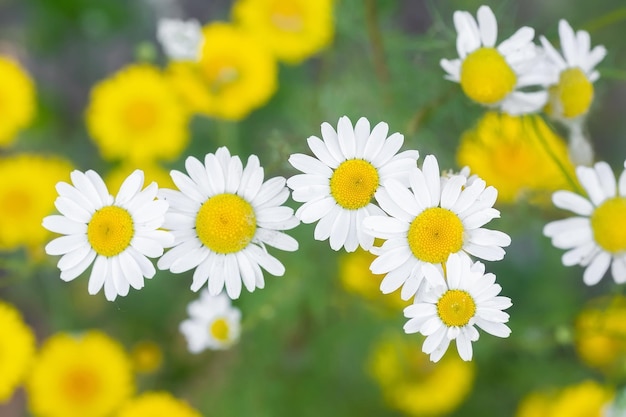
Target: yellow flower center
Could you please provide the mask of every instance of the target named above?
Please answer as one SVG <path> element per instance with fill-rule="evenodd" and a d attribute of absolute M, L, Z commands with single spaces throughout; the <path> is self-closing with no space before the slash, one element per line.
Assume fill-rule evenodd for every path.
<path fill-rule="evenodd" d="M 367 206 L 370 202 L 379 184 L 379 177 L 378 172 L 372 164 L 362 159 L 351 159 L 341 163 L 334 172 L 330 180 L 330 188 L 331 194 L 339 205 L 345 209 L 354 210 Z"/>
<path fill-rule="evenodd" d="M 594 92 L 594 87 L 585 74 L 580 68 L 570 68 L 561 72 L 558 85 L 550 89 L 551 101 L 556 102 L 552 106 L 560 109 L 562 116 L 568 118 L 574 118 L 587 113 L 593 100 Z M 548 111 L 552 112 L 553 108 Z"/>
<path fill-rule="evenodd" d="M 87 238 L 92 248 L 100 255 L 110 257 L 117 255 L 127 249 L 134 235 L 134 223 L 132 217 L 128 211 L 123 208 L 116 206 L 106 206 L 96 211 L 89 222 L 87 229 Z"/>
<path fill-rule="evenodd" d="M 9 189 L 2 197 L 0 206 L 2 209 L 3 214 L 12 217 L 24 217 L 30 212 L 34 202 L 31 195 L 20 189 Z"/>
<path fill-rule="evenodd" d="M 292 0 L 291 1 L 283 0 L 277 0 L 272 4 L 270 21 L 279 29 L 288 32 L 298 32 L 302 31 L 304 24 L 303 26 L 302 12 L 298 6 L 298 4 Z"/>
<path fill-rule="evenodd" d="M 145 131 L 154 127 L 158 119 L 158 114 L 156 106 L 151 102 L 144 100 L 136 100 L 129 103 L 124 110 L 124 118 L 127 126 L 134 131 Z"/>
<path fill-rule="evenodd" d="M 229 340 L 229 326 L 227 321 L 223 318 L 219 318 L 212 322 L 209 330 L 212 337 L 217 340 L 221 342 L 225 342 Z"/>
<path fill-rule="evenodd" d="M 237 252 L 243 249 L 250 243 L 256 232 L 256 218 L 253 207 L 247 201 L 235 194 L 224 193 L 211 197 L 201 206 L 196 219 L 196 232 L 201 242 L 213 252 L 225 254 Z"/>
<path fill-rule="evenodd" d="M 409 229 L 407 239 L 411 250 L 415 257 L 422 261 L 435 264 L 446 262 L 450 254 L 458 252 L 462 248 L 463 242 L 463 235 L 464 229 L 461 221 L 458 216 L 451 211 L 440 207 L 433 207 L 425 210 L 416 217 L 412 222 Z"/>
<path fill-rule="evenodd" d="M 626 197 L 615 197 L 605 201 L 595 209 L 590 218 L 594 239 L 599 246 L 608 252 L 613 253 L 621 252 L 626 250 Z"/>
<path fill-rule="evenodd" d="M 101 389 L 101 383 L 96 373 L 89 369 L 81 368 L 67 370 L 61 382 L 61 389 L 68 402 L 79 405 L 91 404 Z"/>
<path fill-rule="evenodd" d="M 437 313 L 444 324 L 449 327 L 459 327 L 467 325 L 476 312 L 476 305 L 471 295 L 466 291 L 454 289 L 446 291 L 437 302 Z"/>
<path fill-rule="evenodd" d="M 201 62 L 203 74 L 208 84 L 209 90 L 214 94 L 218 94 L 238 80 L 240 75 L 235 62 L 229 57 L 214 57 Z"/>
<path fill-rule="evenodd" d="M 514 90 L 517 80 L 515 73 L 500 53 L 494 48 L 483 47 L 469 54 L 464 60 L 461 67 L 460 84 L 465 94 L 471 99 L 481 104 L 488 105 L 497 103 L 502 100 Z"/>

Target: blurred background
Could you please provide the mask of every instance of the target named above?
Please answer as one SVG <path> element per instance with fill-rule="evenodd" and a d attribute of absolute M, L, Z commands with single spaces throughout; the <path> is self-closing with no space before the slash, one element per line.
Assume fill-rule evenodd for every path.
<path fill-rule="evenodd" d="M 560 254 L 542 234 L 543 224 L 566 215 L 548 204 L 522 197 L 496 204 L 502 216 L 488 226 L 507 232 L 513 239 L 504 261 L 487 263 L 487 271 L 495 273 L 505 296 L 511 297 L 511 337 L 502 340 L 482 333 L 472 363 L 462 363 L 452 348 L 442 362 L 432 365 L 421 351 L 421 336 L 403 334 L 403 303 L 396 294 L 384 296 L 377 290 L 381 277 L 369 274 L 370 254 L 333 252 L 327 243 L 313 240 L 314 225 L 301 225 L 289 233 L 301 243 L 297 253 L 274 253 L 286 266 L 285 277 L 266 276 L 266 289 L 244 294 L 232 303 L 242 311 L 242 332 L 239 342 L 228 350 L 190 354 L 177 325 L 186 318 L 186 305 L 198 296 L 189 290 L 191 273 L 176 275 L 161 271 L 142 290 L 108 303 L 103 294 L 87 295 L 87 273 L 68 284 L 60 280 L 55 257 L 46 256 L 42 246 L 51 239 L 4 242 L 0 248 L 0 300 L 14 306 L 34 333 L 38 347 L 53 334 L 98 329 L 121 343 L 129 354 L 147 355 L 148 366 L 135 374 L 136 392 L 167 391 L 191 405 L 205 416 L 485 416 L 542 416 L 541 402 L 559 396 L 564 388 L 588 383 L 615 393 L 626 381 L 626 308 L 622 289 L 607 276 L 598 286 L 588 287 L 582 283 L 582 267 L 562 267 Z M 626 8 L 621 0 L 482 1 L 336 0 L 332 5 L 330 42 L 297 63 L 278 62 L 275 93 L 237 119 L 196 113 L 189 116 L 179 150 L 155 161 L 130 160 L 130 166 L 141 168 L 155 162 L 159 170 L 182 169 L 186 156 L 202 157 L 224 145 L 243 158 L 256 153 L 268 177 L 295 175 L 287 160 L 292 153 L 309 153 L 305 138 L 319 134 L 324 120 L 335 126 L 340 116 L 388 122 L 391 131 L 405 134 L 404 149 L 418 149 L 421 157 L 435 153 L 442 169 L 460 170 L 456 153 L 463 133 L 472 130 L 486 111 L 467 99 L 457 84 L 444 80 L 439 60 L 456 57 L 453 11 L 461 9 L 474 13 L 482 3 L 491 6 L 498 20 L 500 42 L 525 24 L 557 44 L 559 18 L 590 32 L 592 45 L 604 44 L 609 54 L 598 66 L 600 74 L 586 128 L 599 160 L 607 161 L 619 175 L 626 157 L 626 42 Z M 131 170 L 125 158 L 106 156 L 86 121 L 94 86 L 131 64 L 148 63 L 168 74 L 170 64 L 155 36 L 159 18 L 197 19 L 201 24 L 233 21 L 231 0 L 0 0 L 0 55 L 17 61 L 34 83 L 36 99 L 30 122 L 0 147 L 0 161 L 31 154 L 60 157 L 76 170 L 94 169 L 107 178 L 113 194 L 115 170 Z M 27 391 L 20 387 L 0 407 L 2 417 L 29 416 Z M 6 184 L 27 183 L 28 170 L 21 174 L 0 170 L 0 197 Z M 11 103 L 3 102 L 0 90 L 0 125 L 8 119 Z M 535 405 L 519 410 L 530 393 L 537 393 Z M 518 176 L 533 176 L 533 171 L 521 169 Z M 571 400 L 573 410 L 585 407 Z M 46 192 L 54 193 L 55 178 Z M 582 403 L 589 397 L 574 395 Z M 556 124 L 555 134 L 564 134 Z"/>

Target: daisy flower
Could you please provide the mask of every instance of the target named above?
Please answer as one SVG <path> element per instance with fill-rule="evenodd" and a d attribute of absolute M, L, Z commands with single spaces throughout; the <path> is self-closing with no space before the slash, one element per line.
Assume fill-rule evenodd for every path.
<path fill-rule="evenodd" d="M 602 46 L 596 46 L 591 50 L 589 33 L 582 30 L 575 32 L 566 20 L 559 20 L 559 36 L 563 55 L 560 54 L 544 36 L 540 37 L 547 61 L 550 65 L 548 70 L 550 91 L 547 113 L 559 119 L 571 119 L 585 115 L 588 111 L 593 100 L 594 90 L 593 84 L 600 76 L 595 67 L 606 56 L 606 49 Z"/>
<path fill-rule="evenodd" d="M 445 265 L 445 274 L 442 268 L 427 264 L 423 268 L 429 287 L 420 297 L 416 297 L 415 303 L 404 310 L 405 317 L 410 318 L 404 326 L 405 333 L 414 333 L 419 332 L 426 337 L 422 348 L 423 352 L 430 355 L 431 361 L 436 362 L 443 356 L 452 340 L 456 340 L 457 351 L 463 360 L 468 361 L 472 359 L 472 342 L 477 341 L 479 336 L 476 326 L 495 336 L 504 338 L 509 336 L 511 331 L 504 323 L 508 322 L 509 315 L 502 311 L 513 305 L 508 297 L 499 296 L 501 288 L 495 281 L 495 274 L 484 274 L 484 265 L 479 262 L 474 263 L 466 256 L 450 256 Z"/>
<path fill-rule="evenodd" d="M 391 293 L 402 286 L 402 298 L 406 300 L 416 293 L 424 276 L 424 266 L 431 264 L 440 265 L 445 263 L 452 254 L 468 254 L 490 261 L 501 260 L 506 252 L 501 248 L 510 245 L 510 237 L 503 232 L 482 228 L 484 224 L 499 216 L 499 211 L 493 208 L 497 195 L 496 188 L 486 186 L 485 181 L 475 176 L 470 182 L 464 175 L 441 176 L 436 158 L 429 154 L 424 161 L 422 169 L 415 168 L 410 177 L 410 190 L 393 178 L 387 182 L 385 188 L 377 191 L 376 197 L 384 211 L 393 217 L 376 215 L 366 218 L 363 222 L 364 230 L 374 237 L 387 240 L 381 247 L 372 248 L 372 252 L 378 256 L 369 267 L 374 274 L 387 273 L 380 286 L 382 293 Z"/>
<path fill-rule="evenodd" d="M 157 38 L 168 58 L 172 60 L 189 60 L 194 61 L 198 60 L 203 40 L 202 29 L 200 24 L 197 20 L 193 19 L 186 21 L 175 19 L 164 18 L 159 20 L 157 27 Z"/>
<path fill-rule="evenodd" d="M 241 313 L 238 308 L 231 306 L 231 300 L 224 292 L 212 297 L 209 292 L 207 288 L 200 293 L 200 298 L 190 303 L 187 308 L 189 319 L 183 321 L 179 327 L 187 341 L 189 352 L 198 353 L 206 349 L 220 350 L 229 348 L 238 341 L 240 334 Z"/>
<path fill-rule="evenodd" d="M 607 162 L 598 162 L 592 167 L 579 166 L 576 170 L 578 180 L 588 195 L 588 198 L 569 191 L 558 191 L 553 194 L 552 200 L 556 207 L 574 212 L 577 216 L 548 223 L 544 228 L 543 233 L 552 240 L 552 244 L 558 248 L 567 250 L 562 257 L 562 261 L 565 266 L 580 265 L 586 268 L 583 275 L 583 282 L 588 285 L 596 285 L 610 267 L 613 278 L 616 283 L 626 283 L 626 229 L 623 222 L 626 217 L 626 170 L 624 170 L 617 181 L 613 172 Z"/>
<path fill-rule="evenodd" d="M 339 118 L 337 132 L 326 122 L 321 125 L 322 139 L 312 136 L 308 138 L 308 144 L 316 158 L 302 154 L 292 154 L 288 160 L 295 168 L 303 172 L 288 179 L 287 184 L 293 191 L 293 200 L 304 203 L 296 212 L 296 216 L 304 223 L 312 223 L 318 221 L 314 234 L 315 239 L 321 241 L 329 239 L 331 248 L 337 250 L 344 248 L 349 252 L 354 252 L 359 245 L 368 251 L 373 245 L 374 237 L 365 234 L 361 225 L 364 218 L 371 215 L 380 215 L 385 214 L 372 202 L 378 190 L 384 189 L 386 180 L 396 179 L 407 185 L 409 171 L 415 168 L 419 153 L 414 150 L 398 153 L 404 139 L 400 133 L 394 133 L 387 138 L 389 126 L 383 122 L 379 123 L 370 130 L 370 122 L 365 118 L 360 118 L 354 127 L 346 116 Z"/>
<path fill-rule="evenodd" d="M 280 231 L 295 228 L 299 223 L 291 208 L 283 206 L 290 194 L 283 177 L 275 177 L 264 182 L 264 171 L 255 155 L 250 156 L 244 168 L 239 156 L 231 156 L 227 148 L 221 146 L 215 154 L 207 154 L 203 164 L 194 157 L 187 158 L 185 165 L 188 175 L 176 170 L 171 171 L 172 179 L 180 191 L 162 189 L 160 196 L 170 202 L 170 209 L 166 215 L 164 228 L 171 230 L 175 236 L 175 246 L 159 259 L 158 267 L 176 273 L 181 273 L 195 268 L 191 290 L 198 291 L 207 281 L 210 295 L 218 295 L 225 286 L 229 297 L 234 299 L 239 297 L 243 283 L 248 291 L 264 287 L 263 269 L 275 276 L 283 276 L 285 269 L 281 262 L 267 252 L 266 245 L 287 251 L 295 251 L 298 247 L 298 241 Z"/>
<path fill-rule="evenodd" d="M 536 67 L 537 51 L 533 43 L 534 31 L 531 27 L 522 27 L 509 38 L 502 42 L 496 48 L 497 30 L 497 21 L 491 9 L 487 6 L 481 6 L 477 13 L 477 20 L 467 11 L 456 11 L 453 16 L 457 37 L 456 45 L 459 58 L 451 60 L 443 59 L 439 62 L 447 74 L 445 78 L 460 83 L 462 89 L 467 96 L 474 101 L 485 106 L 497 108 L 509 114 L 520 114 L 538 111 L 546 104 L 547 96 L 546 91 L 524 92 L 523 88 L 535 85 L 543 85 L 544 76 Z"/>
<path fill-rule="evenodd" d="M 125 180 L 115 198 L 110 195 L 102 178 L 91 169 L 85 173 L 75 170 L 70 175 L 73 185 L 63 182 L 57 183 L 56 188 L 59 194 L 54 204 L 61 215 L 51 215 L 43 219 L 43 227 L 53 232 L 65 235 L 49 242 L 44 249 L 48 255 L 63 255 L 57 264 L 61 272 L 60 276 L 63 281 L 71 281 L 80 275 L 93 263 L 88 286 L 88 293 L 96 295 L 103 287 L 107 300 L 114 301 L 117 295 L 126 296 L 130 287 L 141 289 L 144 285 L 144 278 L 153 278 L 156 269 L 148 259 L 161 256 L 165 247 L 173 243 L 173 237 L 170 233 L 160 230 L 168 204 L 164 201 L 155 200 L 158 189 L 157 184 L 153 182 L 143 190 L 144 176 L 142 171 L 136 170 Z"/>

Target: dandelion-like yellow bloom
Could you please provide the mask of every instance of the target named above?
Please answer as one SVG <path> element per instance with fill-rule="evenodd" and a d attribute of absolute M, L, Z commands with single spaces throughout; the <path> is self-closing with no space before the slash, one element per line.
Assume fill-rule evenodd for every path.
<path fill-rule="evenodd" d="M 138 342 L 134 345 L 131 351 L 131 356 L 135 371 L 139 373 L 148 374 L 156 372 L 161 366 L 163 362 L 163 352 L 159 345 L 155 342 L 147 340 Z"/>
<path fill-rule="evenodd" d="M 344 288 L 349 292 L 357 294 L 369 301 L 394 311 L 400 311 L 411 303 L 401 299 L 399 291 L 389 294 L 383 294 L 380 289 L 380 284 L 384 276 L 383 274 L 373 274 L 369 268 L 376 256 L 365 250 L 359 248 L 354 252 L 346 253 L 341 256 L 339 262 L 339 278 Z"/>
<path fill-rule="evenodd" d="M 333 0 L 238 0 L 233 7 L 233 19 L 245 29 L 262 42 L 273 52 L 278 59 L 290 64 L 297 64 L 328 46 L 332 41 L 334 35 Z"/>
<path fill-rule="evenodd" d="M 171 85 L 159 69 L 147 64 L 135 64 L 124 68 L 108 78 L 98 83 L 92 88 L 89 106 L 86 113 L 86 121 L 89 132 L 100 151 L 104 159 L 111 160 L 121 159 L 135 163 L 147 161 L 176 159 L 188 144 L 189 136 L 188 125 L 189 117 Z"/>
<path fill-rule="evenodd" d="M 204 39 L 199 62 L 177 61 L 171 62 L 167 70 L 171 80 L 190 112 L 227 120 L 240 120 L 247 116 L 251 111 L 264 105 L 277 90 L 277 64 L 270 52 L 251 35 L 232 25 L 223 23 L 212 23 L 203 28 Z"/>
<path fill-rule="evenodd" d="M 610 375 L 617 373 L 623 373 L 626 368 L 626 297 L 618 295 L 611 298 L 605 297 L 592 300 L 578 315 L 575 326 L 575 346 L 580 359 L 587 365 Z"/>
<path fill-rule="evenodd" d="M 125 404 L 125 405 L 115 417 L 203 417 L 200 413 L 189 405 L 184 401 L 176 398 L 166 392 L 147 392 Z"/>
<path fill-rule="evenodd" d="M 575 178 L 574 167 L 568 157 L 566 143 L 537 115 L 521 116 L 512 116 L 495 112 L 487 112 L 474 128 L 463 133 L 457 153 L 457 160 L 460 166 L 469 166 L 472 173 L 477 175 L 498 190 L 498 202 L 511 204 L 528 195 L 532 197 L 535 203 L 549 203 L 549 196 L 553 191 L 572 188 L 565 175 L 555 160 L 559 161 L 571 178 Z"/>
<path fill-rule="evenodd" d="M 124 163 L 114 168 L 108 172 L 104 179 L 107 186 L 111 193 L 116 194 L 122 184 L 137 168 L 144 172 L 145 184 L 149 184 L 152 182 L 156 182 L 160 188 L 174 188 L 174 184 L 170 176 L 169 171 L 156 162 L 149 161 L 138 163 Z"/>
<path fill-rule="evenodd" d="M 604 409 L 614 396 L 613 390 L 589 379 L 580 383 L 568 386 L 555 390 L 554 389 L 543 392 L 535 392 L 528 394 L 519 404 L 515 417 L 602 417 Z"/>
<path fill-rule="evenodd" d="M 73 335 L 66 333 L 58 333 L 47 340 L 42 347 L 26 385 L 30 410 L 36 417 L 103 417 L 108 416 L 117 409 L 130 397 L 134 390 L 132 364 L 127 354 L 119 343 L 100 331 L 90 331 L 80 335 Z"/>
<path fill-rule="evenodd" d="M 8 146 L 12 144 L 18 132 L 29 125 L 35 115 L 36 107 L 36 97 L 35 86 L 31 78 L 19 64 L 9 57 L 0 56 L 0 147 Z"/>
<path fill-rule="evenodd" d="M 447 415 L 459 407 L 471 390 L 474 382 L 475 374 L 473 363 L 461 360 L 458 356 L 449 354 L 444 356 L 439 362 L 433 363 L 421 351 L 419 341 L 397 338 L 392 338 L 383 341 L 376 346 L 370 358 L 369 365 L 370 373 L 379 385 L 383 394 L 389 406 L 411 416 L 436 416 Z"/>
<path fill-rule="evenodd" d="M 0 368 L 1 372 L 0 383 L 0 405 L 10 399 L 15 389 L 23 382 L 29 369 L 35 353 L 35 337 L 29 326 L 25 324 L 21 316 L 20 312 L 11 305 L 0 301 L 0 328 L 2 331 L 0 334 Z"/>
<path fill-rule="evenodd" d="M 30 154 L 19 154 L 14 156 L 0 157 L 0 251 L 16 249 L 21 246 L 32 248 L 40 247 L 48 237 L 48 233 L 41 225 L 42 218 L 54 210 L 54 202 L 57 195 L 55 188 L 57 182 L 69 179 L 69 175 L 72 167 L 68 161 L 55 157 L 47 157 Z"/>

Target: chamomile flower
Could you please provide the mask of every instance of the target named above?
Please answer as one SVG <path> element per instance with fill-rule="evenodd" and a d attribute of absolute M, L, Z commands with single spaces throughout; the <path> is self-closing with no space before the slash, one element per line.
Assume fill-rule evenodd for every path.
<path fill-rule="evenodd" d="M 423 267 L 425 277 L 429 285 L 423 294 L 415 299 L 415 303 L 404 310 L 405 317 L 410 318 L 404 326 L 405 333 L 414 333 L 418 332 L 427 337 L 422 348 L 423 352 L 430 355 L 432 362 L 438 362 L 447 350 L 451 341 L 456 340 L 457 351 L 462 359 L 467 361 L 472 359 L 472 342 L 477 341 L 479 336 L 476 326 L 497 337 L 508 337 L 511 331 L 506 324 L 510 316 L 502 311 L 512 305 L 510 299 L 499 295 L 501 288 L 495 281 L 495 274 L 485 274 L 483 263 L 478 262 L 474 263 L 467 257 L 457 255 L 449 257 L 444 269 L 428 264 Z"/>
<path fill-rule="evenodd" d="M 187 158 L 185 165 L 188 175 L 176 170 L 171 171 L 172 179 L 180 191 L 163 189 L 160 195 L 170 203 L 170 209 L 165 217 L 164 228 L 172 230 L 175 237 L 175 246 L 159 259 L 158 267 L 176 273 L 181 273 L 195 268 L 191 290 L 198 291 L 207 281 L 210 295 L 218 295 L 225 286 L 228 295 L 234 299 L 239 297 L 243 283 L 248 291 L 264 287 L 263 269 L 275 276 L 283 276 L 285 269 L 280 261 L 267 252 L 266 245 L 287 251 L 295 251 L 299 247 L 296 240 L 281 231 L 295 228 L 299 223 L 291 208 L 283 206 L 290 194 L 283 177 L 274 177 L 264 182 L 264 171 L 255 155 L 250 156 L 244 168 L 239 156 L 231 156 L 227 148 L 221 146 L 215 154 L 207 153 L 203 164 L 194 157 Z"/>
<path fill-rule="evenodd" d="M 467 11 L 456 11 L 453 16 L 457 37 L 456 45 L 459 58 L 451 60 L 443 59 L 439 62 L 447 74 L 445 78 L 459 83 L 463 91 L 471 100 L 488 107 L 494 107 L 512 115 L 539 111 L 546 103 L 547 95 L 545 91 L 525 92 L 523 88 L 543 84 L 545 78 L 542 72 L 538 71 L 536 63 L 537 51 L 533 43 L 534 31 L 531 27 L 522 27 L 511 36 L 496 47 L 497 31 L 497 21 L 491 9 L 487 6 L 481 6 L 478 10 L 476 19 Z"/>
<path fill-rule="evenodd" d="M 75 170 L 70 175 L 73 185 L 63 182 L 57 183 L 56 188 L 59 194 L 54 204 L 61 215 L 51 215 L 43 219 L 43 226 L 50 231 L 65 235 L 49 242 L 44 249 L 50 255 L 63 255 L 57 264 L 61 272 L 60 278 L 65 281 L 71 281 L 80 275 L 93 263 L 88 286 L 88 293 L 96 295 L 103 287 L 106 299 L 113 301 L 118 295 L 127 296 L 130 287 L 141 289 L 144 285 L 144 278 L 152 278 L 155 274 L 155 268 L 148 258 L 161 257 L 164 247 L 173 243 L 173 235 L 160 229 L 168 206 L 166 201 L 155 200 L 158 189 L 157 184 L 153 182 L 143 190 L 144 176 L 142 171 L 136 170 L 123 183 L 115 198 L 110 195 L 102 178 L 91 169 L 85 173 Z"/>
<path fill-rule="evenodd" d="M 463 175 L 441 176 L 436 158 L 429 154 L 424 161 L 422 169 L 415 168 L 409 177 L 411 188 L 407 188 L 396 180 L 389 180 L 384 189 L 377 191 L 376 197 L 384 211 L 393 217 L 374 215 L 363 220 L 364 231 L 375 237 L 386 240 L 383 246 L 371 249 L 378 256 L 369 267 L 373 273 L 387 273 L 380 286 L 382 293 L 391 293 L 402 286 L 401 297 L 406 300 L 416 293 L 424 277 L 425 267 L 430 264 L 440 265 L 445 263 L 452 254 L 472 255 L 490 261 L 501 260 L 506 252 L 501 248 L 510 245 L 510 237 L 503 232 L 482 228 L 486 223 L 499 216 L 499 211 L 493 208 L 497 195 L 496 189 L 491 186 L 487 187 L 484 180 L 473 176 L 470 181 Z"/>
<path fill-rule="evenodd" d="M 183 321 L 179 328 L 187 340 L 189 352 L 198 353 L 206 349 L 220 350 L 229 348 L 238 341 L 240 334 L 241 311 L 231 305 L 231 299 L 223 293 L 213 297 L 206 288 L 200 293 L 200 298 L 190 303 L 187 308 L 189 318 Z"/>
<path fill-rule="evenodd" d="M 586 268 L 582 278 L 586 285 L 596 285 L 610 267 L 613 278 L 616 283 L 626 283 L 626 226 L 623 221 L 626 217 L 626 170 L 624 170 L 617 181 L 613 172 L 607 162 L 598 162 L 592 167 L 578 166 L 576 172 L 579 181 L 588 195 L 588 199 L 570 191 L 558 191 L 554 193 L 552 199 L 555 206 L 574 212 L 577 216 L 548 223 L 544 228 L 543 233 L 550 238 L 555 247 L 568 250 L 562 255 L 562 261 L 565 266 L 580 265 Z"/>
<path fill-rule="evenodd" d="M 593 101 L 594 91 L 593 83 L 601 76 L 595 67 L 606 56 L 606 49 L 602 46 L 596 46 L 591 50 L 590 36 L 588 32 L 581 30 L 575 32 L 566 20 L 559 20 L 559 36 L 563 55 L 560 54 L 544 36 L 539 37 L 547 60 L 550 64 L 548 68 L 550 92 L 548 105 L 546 109 L 547 113 L 558 119 L 572 119 L 586 115 Z"/>
<path fill-rule="evenodd" d="M 168 58 L 172 60 L 189 60 L 194 61 L 198 59 L 203 41 L 202 29 L 200 24 L 197 20 L 193 19 L 186 21 L 175 19 L 164 18 L 159 20 L 157 27 L 157 38 Z"/>
<path fill-rule="evenodd" d="M 314 238 L 321 241 L 329 239 L 331 248 L 338 251 L 343 247 L 348 252 L 354 252 L 360 244 L 363 249 L 370 250 L 375 238 L 363 232 L 362 222 L 367 216 L 384 214 L 373 201 L 377 192 L 385 189 L 385 182 L 390 179 L 396 179 L 408 186 L 408 173 L 415 168 L 419 153 L 413 150 L 398 153 L 404 139 L 400 133 L 394 133 L 388 137 L 388 125 L 382 121 L 370 130 L 370 122 L 365 118 L 360 118 L 354 127 L 349 119 L 344 116 L 339 119 L 337 131 L 326 122 L 321 125 L 322 139 L 312 136 L 308 138 L 308 144 L 316 158 L 302 154 L 292 154 L 288 160 L 295 168 L 303 172 L 288 179 L 287 184 L 293 191 L 293 200 L 305 203 L 296 211 L 296 215 L 304 224 L 319 221 L 315 229 Z"/>

